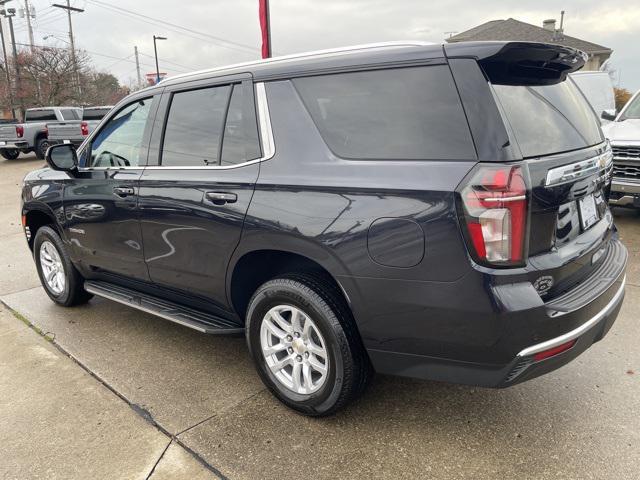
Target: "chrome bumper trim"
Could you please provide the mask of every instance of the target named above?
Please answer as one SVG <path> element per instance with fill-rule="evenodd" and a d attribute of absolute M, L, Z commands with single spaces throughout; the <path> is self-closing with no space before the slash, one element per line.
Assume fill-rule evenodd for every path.
<path fill-rule="evenodd" d="M 585 323 L 573 330 L 565 334 L 529 347 L 522 350 L 517 357 L 525 357 L 533 355 L 542 351 L 548 350 L 577 338 L 582 335 L 594 326 L 612 310 L 620 298 L 624 294 L 626 279 L 626 274 L 623 278 L 621 286 L 614 296 L 604 308 L 597 314 Z"/>

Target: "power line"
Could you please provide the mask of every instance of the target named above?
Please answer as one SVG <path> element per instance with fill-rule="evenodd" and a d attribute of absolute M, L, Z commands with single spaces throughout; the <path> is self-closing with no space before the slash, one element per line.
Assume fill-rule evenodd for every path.
<path fill-rule="evenodd" d="M 185 68 L 191 70 L 193 70 L 202 69 L 206 67 L 198 66 L 199 67 L 188 66 L 175 62 L 165 59 L 161 58 L 161 59 L 163 63 L 167 63 L 175 65 L 179 67 Z M 151 58 L 156 58 L 153 56 L 139 51 L 139 54 L 146 57 Z"/>
<path fill-rule="evenodd" d="M 86 0 L 90 3 L 116 13 L 136 19 L 143 22 L 157 25 L 158 24 L 165 26 L 174 27 L 168 29 L 170 30 L 202 41 L 202 38 L 194 37 L 186 32 L 210 39 L 209 42 L 223 47 L 237 50 L 241 49 L 246 52 L 247 50 L 254 54 L 258 49 L 257 47 L 229 40 L 206 33 L 197 31 L 177 24 L 156 18 L 106 3 L 99 0 Z"/>

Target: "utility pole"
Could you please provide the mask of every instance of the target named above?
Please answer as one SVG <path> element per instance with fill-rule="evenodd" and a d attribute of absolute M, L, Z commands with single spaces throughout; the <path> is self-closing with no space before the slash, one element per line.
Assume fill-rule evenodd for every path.
<path fill-rule="evenodd" d="M 134 46 L 134 51 L 136 67 L 137 74 L 138 88 L 142 88 L 141 72 L 140 68 L 139 57 L 137 46 Z"/>
<path fill-rule="evenodd" d="M 84 12 L 84 9 L 82 9 L 70 6 L 70 0 L 66 0 L 66 5 L 57 4 L 53 4 L 50 6 L 60 8 L 67 11 L 68 18 L 69 32 L 72 62 L 74 67 L 75 75 L 75 80 L 77 83 L 77 88 L 79 93 L 82 94 L 81 89 L 79 76 L 78 67 L 75 54 L 75 48 L 73 32 L 71 16 L 72 11 L 80 13 Z"/>
<path fill-rule="evenodd" d="M 22 121 L 24 117 L 24 109 L 21 96 L 21 78 L 19 65 L 12 19 L 15 16 L 16 12 L 15 8 L 0 9 L 0 14 L 8 19 L 9 23 L 13 57 L 16 79 L 16 95 L 20 108 L 20 115 L 19 120 Z"/>
<path fill-rule="evenodd" d="M 3 24 L 2 17 L 0 17 L 0 40 L 2 44 L 2 49 L 7 85 L 7 89 L 9 104 L 10 110 L 11 108 L 13 118 L 17 117 L 13 101 L 12 86 L 10 77 L 8 60 L 5 42 L 3 28 Z"/>
<path fill-rule="evenodd" d="M 27 21 L 29 37 L 30 50 L 33 54 L 34 50 L 34 39 L 32 26 L 31 21 L 32 16 L 31 11 L 32 7 L 29 4 L 29 0 L 24 0 L 25 6 L 25 13 Z"/>

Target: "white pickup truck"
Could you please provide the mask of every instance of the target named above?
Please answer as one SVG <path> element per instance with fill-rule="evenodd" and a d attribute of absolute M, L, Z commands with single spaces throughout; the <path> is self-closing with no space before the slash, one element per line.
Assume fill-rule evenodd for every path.
<path fill-rule="evenodd" d="M 613 178 L 610 196 L 610 204 L 620 206 L 640 208 L 640 92 L 638 90 L 617 115 L 613 112 L 603 112 L 602 117 L 613 121 L 603 126 L 603 132 L 610 141 L 613 153 Z"/>
<path fill-rule="evenodd" d="M 82 110 L 81 119 L 77 120 L 61 122 L 55 122 L 47 125 L 49 143 L 52 145 L 60 143 L 72 143 L 77 147 L 81 144 L 100 122 L 103 117 L 111 110 L 112 106 L 98 106 L 94 107 L 86 107 Z"/>
<path fill-rule="evenodd" d="M 74 120 L 81 120 L 82 109 L 78 107 L 53 107 L 30 108 L 26 110 L 24 123 L 0 125 L 0 155 L 9 160 L 16 159 L 20 153 L 28 153 L 33 151 L 39 159 L 43 159 L 49 145 L 47 125 Z"/>

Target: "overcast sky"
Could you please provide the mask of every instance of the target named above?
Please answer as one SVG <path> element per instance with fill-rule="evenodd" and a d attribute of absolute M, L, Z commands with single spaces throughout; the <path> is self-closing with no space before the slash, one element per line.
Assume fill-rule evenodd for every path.
<path fill-rule="evenodd" d="M 275 55 L 355 44 L 404 39 L 416 39 L 441 43 L 447 32 L 461 32 L 489 20 L 512 18 L 538 25 L 546 18 L 559 18 L 561 9 L 565 10 L 565 34 L 607 46 L 614 50 L 612 61 L 622 86 L 633 91 L 640 89 L 640 0 L 620 0 L 613 2 L 598 0 L 523 0 L 515 1 L 483 0 L 430 0 L 271 0 L 272 42 Z M 160 69 L 171 74 L 259 58 L 260 36 L 258 20 L 258 0 L 191 0 L 187 1 L 145 0 L 71 0 L 71 4 L 86 11 L 72 16 L 77 48 L 88 50 L 96 67 L 114 73 L 122 82 L 133 81 L 136 76 L 133 54 L 134 44 L 140 49 L 143 75 L 154 71 L 152 34 L 166 36 L 169 40 L 158 42 Z M 50 6 L 53 0 L 32 0 L 37 18 L 33 21 L 35 44 L 64 47 L 68 29 L 66 15 L 58 9 Z M 26 18 L 15 17 L 16 37 L 20 43 L 27 43 Z M 156 24 L 153 19 L 160 19 L 195 31 L 187 32 L 176 27 Z M 24 5 L 24 0 L 14 0 L 8 4 L 17 8 Z M 142 18 L 118 9 L 126 9 L 152 18 Z M 217 39 L 224 39 L 234 43 L 225 43 Z"/>

